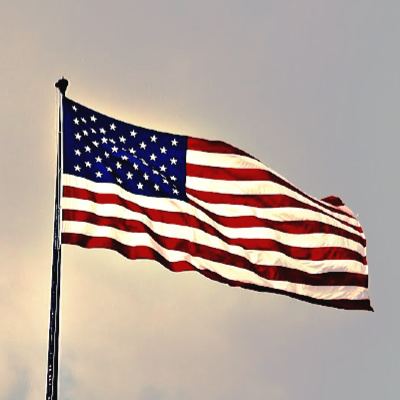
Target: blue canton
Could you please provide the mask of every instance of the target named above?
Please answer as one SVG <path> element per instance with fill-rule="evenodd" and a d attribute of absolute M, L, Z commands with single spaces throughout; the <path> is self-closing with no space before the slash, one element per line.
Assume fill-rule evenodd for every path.
<path fill-rule="evenodd" d="M 88 179 L 95 182 L 107 182 L 117 184 L 129 192 L 148 196 L 172 198 L 186 200 L 185 182 L 186 178 L 186 159 L 187 137 L 159 132 L 128 124 L 103 115 L 72 101 L 64 97 L 64 141 L 63 145 L 64 165 L 64 173 Z"/>

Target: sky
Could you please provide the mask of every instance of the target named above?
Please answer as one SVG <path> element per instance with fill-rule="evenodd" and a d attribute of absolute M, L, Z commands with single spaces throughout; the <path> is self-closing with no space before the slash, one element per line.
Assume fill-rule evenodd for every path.
<path fill-rule="evenodd" d="M 112 251 L 63 246 L 62 268 L 59 399 L 72 400 L 129 398 L 135 400 L 266 399 L 279 400 L 399 398 L 400 352 L 397 283 L 400 279 L 397 256 L 399 215 L 398 200 L 400 77 L 400 2 L 387 0 L 265 1 L 214 0 L 190 1 L 129 0 L 3 1 L 0 6 L 0 224 L 0 400 L 36 400 L 45 399 L 56 157 L 57 95 L 54 83 L 63 75 L 71 82 L 66 96 L 93 109 L 127 122 L 157 130 L 204 138 L 224 140 L 252 154 L 307 193 L 318 198 L 336 194 L 357 214 L 367 239 L 371 299 L 375 312 L 345 311 L 316 306 L 282 296 L 248 291 L 216 283 L 192 272 L 175 274 L 152 261 L 130 261 Z"/>

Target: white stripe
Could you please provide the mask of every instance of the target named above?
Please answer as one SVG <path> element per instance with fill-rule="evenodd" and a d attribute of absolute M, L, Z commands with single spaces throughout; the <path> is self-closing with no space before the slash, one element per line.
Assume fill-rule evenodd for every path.
<path fill-rule="evenodd" d="M 127 246 L 145 246 L 153 249 L 171 262 L 185 261 L 189 263 L 199 270 L 205 269 L 213 272 L 231 281 L 236 281 L 285 291 L 318 299 L 327 300 L 339 300 L 343 299 L 354 300 L 369 299 L 366 288 L 346 286 L 316 286 L 277 281 L 273 281 L 262 278 L 253 272 L 244 269 L 215 262 L 199 257 L 193 257 L 186 253 L 175 250 L 167 250 L 156 242 L 147 233 L 128 233 L 110 227 L 98 226 L 86 223 L 79 222 L 63 221 L 63 232 L 70 233 L 84 234 L 93 237 L 105 237 L 113 239 Z"/>
<path fill-rule="evenodd" d="M 187 163 L 203 166 L 218 167 L 233 168 L 242 169 L 247 168 L 254 169 L 258 169 L 270 172 L 284 181 L 293 186 L 290 182 L 283 177 L 260 162 L 249 157 L 235 154 L 215 153 L 210 153 L 191 150 L 187 150 Z M 314 201 L 311 201 L 304 196 L 293 191 L 291 189 L 285 188 L 288 192 L 290 197 L 295 198 L 312 205 L 343 221 L 358 226 L 358 221 L 351 217 L 348 217 L 340 213 L 335 212 L 332 208 L 322 206 L 320 200 L 313 198 Z M 191 179 L 207 179 L 205 178 L 196 178 L 187 176 L 187 182 Z M 233 185 L 233 181 L 228 181 L 229 183 L 225 186 Z M 258 194 L 256 188 L 254 193 L 250 191 L 251 194 Z M 276 183 L 274 184 L 283 188 L 283 186 Z M 223 191 L 222 193 L 231 193 L 228 191 Z M 243 181 L 239 181 L 235 184 L 239 184 Z M 254 191 L 254 187 L 249 189 Z M 238 192 L 243 194 L 243 191 Z M 231 190 L 228 187 L 227 190 Z"/>
<path fill-rule="evenodd" d="M 168 238 L 175 238 L 189 241 L 196 244 L 203 245 L 230 253 L 244 258 L 254 265 L 272 265 L 281 266 L 306 272 L 312 274 L 317 274 L 327 272 L 350 272 L 366 274 L 366 266 L 357 261 L 351 260 L 323 260 L 319 261 L 303 260 L 294 259 L 282 253 L 275 251 L 263 250 L 247 250 L 237 245 L 230 245 L 218 237 L 209 234 L 201 230 L 186 226 L 176 225 L 160 222 L 153 221 L 146 215 L 126 209 L 122 206 L 111 204 L 100 204 L 86 200 L 70 198 L 65 198 L 63 201 L 63 209 L 76 210 L 91 212 L 99 216 L 120 218 L 125 220 L 140 221 L 158 235 Z"/>
<path fill-rule="evenodd" d="M 340 228 L 364 238 L 364 235 L 348 226 L 342 224 L 335 219 L 325 215 L 309 210 L 304 210 L 296 208 L 275 208 L 265 209 L 240 205 L 213 204 L 201 201 L 190 195 L 187 196 L 202 207 L 218 215 L 229 217 L 252 216 L 262 219 L 287 222 L 294 221 L 310 221 L 321 222 L 325 224 Z M 125 190 L 116 184 L 108 183 L 98 183 L 82 178 L 67 174 L 63 174 L 63 185 L 68 186 L 85 189 L 93 192 L 106 194 L 113 193 L 124 199 L 132 202 L 142 207 L 163 211 L 188 213 L 201 219 L 208 218 L 204 213 L 184 201 L 172 199 L 152 197 L 134 194 Z"/>
<path fill-rule="evenodd" d="M 224 153 L 210 153 L 201 151 L 193 150 L 187 150 L 186 155 L 187 163 L 196 165 L 205 166 L 218 167 L 233 168 L 256 169 L 260 169 L 270 171 L 265 165 L 258 161 L 250 157 L 245 156 L 236 154 Z"/>

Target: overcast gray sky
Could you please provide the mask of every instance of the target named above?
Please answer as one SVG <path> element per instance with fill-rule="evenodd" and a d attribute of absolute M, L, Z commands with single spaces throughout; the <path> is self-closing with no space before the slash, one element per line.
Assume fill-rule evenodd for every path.
<path fill-rule="evenodd" d="M 252 1 L 224 0 L 182 1 L 29 1 L 3 1 L 0 6 L 0 219 L 0 319 L 0 400 L 40 400 L 45 398 L 56 148 L 56 92 L 53 85 L 63 74 L 70 82 L 68 97 L 118 119 L 153 129 L 227 141 L 252 154 L 312 196 L 339 195 L 358 216 L 367 237 L 370 278 L 370 294 L 375 313 L 328 309 L 280 296 L 229 288 L 193 273 L 173 274 L 155 262 L 132 262 L 110 251 L 63 246 L 60 368 L 59 399 L 100 400 L 123 398 L 138 400 L 263 399 L 282 400 L 399 398 L 399 350 L 398 285 L 400 278 L 397 256 L 399 215 L 398 206 L 400 71 L 400 1 L 341 0 Z"/>

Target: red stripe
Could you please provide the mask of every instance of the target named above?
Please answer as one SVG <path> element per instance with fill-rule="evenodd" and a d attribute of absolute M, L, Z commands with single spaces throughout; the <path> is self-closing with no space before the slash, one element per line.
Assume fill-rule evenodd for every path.
<path fill-rule="evenodd" d="M 278 183 L 281 183 L 282 179 L 268 171 L 259 169 L 245 168 L 234 168 L 216 167 L 196 165 L 187 163 L 186 166 L 186 172 L 187 176 L 230 181 L 270 181 Z"/>
<path fill-rule="evenodd" d="M 246 206 L 260 208 L 285 208 L 287 207 L 305 209 L 313 211 L 330 217 L 336 220 L 342 224 L 348 226 L 357 231 L 362 232 L 361 226 L 355 226 L 339 219 L 317 208 L 285 195 L 255 195 L 257 196 L 249 195 L 237 195 L 208 192 L 187 188 L 186 192 L 200 200 L 208 203 L 217 204 L 243 205 Z"/>
<path fill-rule="evenodd" d="M 301 260 L 319 261 L 328 260 L 352 260 L 357 261 L 366 265 L 366 258 L 361 256 L 358 252 L 339 247 L 303 248 L 283 244 L 275 240 L 269 239 L 263 239 L 229 238 L 222 234 L 211 226 L 203 223 L 193 217 L 186 215 L 186 226 L 203 231 L 214 237 L 217 237 L 227 244 L 237 246 L 247 250 L 273 251 L 281 253 L 294 259 Z M 137 221 L 121 219 L 114 217 L 100 217 L 92 213 L 84 211 L 68 210 L 63 210 L 63 220 L 76 221 L 87 221 L 96 225 L 104 225 L 111 226 L 122 231 L 135 232 L 144 232 L 145 226 Z M 146 210 L 144 207 L 140 213 L 146 214 Z"/>
<path fill-rule="evenodd" d="M 285 295 L 294 298 L 311 303 L 343 309 L 364 310 L 373 311 L 369 300 L 322 300 L 278 290 L 267 288 L 241 282 L 230 281 L 212 272 L 205 270 L 197 270 L 190 264 L 184 261 L 176 262 L 170 262 L 153 249 L 142 246 L 132 247 L 126 246 L 112 239 L 107 238 L 89 237 L 85 235 L 68 233 L 62 233 L 62 243 L 76 245 L 87 248 L 105 248 L 115 250 L 129 259 L 146 259 L 155 260 L 170 270 L 175 272 L 188 271 L 196 271 L 213 280 L 233 286 L 242 287 L 248 289 Z"/>
<path fill-rule="evenodd" d="M 259 161 L 255 157 L 229 144 L 222 141 L 218 141 L 189 137 L 187 141 L 187 149 L 189 150 L 206 152 L 211 153 L 225 153 L 242 155 Z"/>
<path fill-rule="evenodd" d="M 273 229 L 282 232 L 294 234 L 327 233 L 336 235 L 347 238 L 359 243 L 365 247 L 365 239 L 357 235 L 347 231 L 321 222 L 311 221 L 292 221 L 284 222 L 261 219 L 254 216 L 228 217 L 220 216 L 205 209 L 190 200 L 189 203 L 194 207 L 199 209 L 207 215 L 218 224 L 231 228 L 237 228 L 260 227 Z M 104 194 L 96 193 L 83 189 L 66 186 L 63 187 L 63 196 L 66 198 L 75 198 L 89 200 L 99 204 L 116 204 L 135 212 L 140 212 L 147 216 L 153 221 L 169 223 L 184 226 L 188 225 L 200 228 L 204 228 L 205 232 L 211 233 L 209 229 L 216 229 L 190 215 L 173 212 L 155 210 L 148 208 L 144 209 L 136 204 L 120 197 L 114 194 Z"/>
<path fill-rule="evenodd" d="M 329 196 L 322 199 L 322 201 L 323 201 L 333 205 L 334 206 L 338 207 L 343 206 L 345 205 L 342 200 L 338 197 L 334 196 Z"/>
<path fill-rule="evenodd" d="M 146 233 L 159 244 L 166 249 L 181 251 L 196 257 L 206 258 L 212 261 L 245 269 L 254 272 L 264 278 L 271 280 L 287 281 L 297 283 L 325 286 L 334 285 L 347 286 L 358 286 L 367 287 L 368 283 L 368 276 L 360 274 L 336 272 L 317 274 L 309 274 L 305 272 L 279 266 L 258 265 L 252 263 L 244 257 L 230 253 L 226 251 L 195 243 L 185 239 L 164 237 L 154 232 L 146 225 L 139 221 L 135 221 L 112 217 L 101 217 L 95 214 L 89 212 L 69 210 L 63 210 L 63 221 L 77 221 L 86 222 L 94 225 L 111 227 L 125 232 Z"/>

